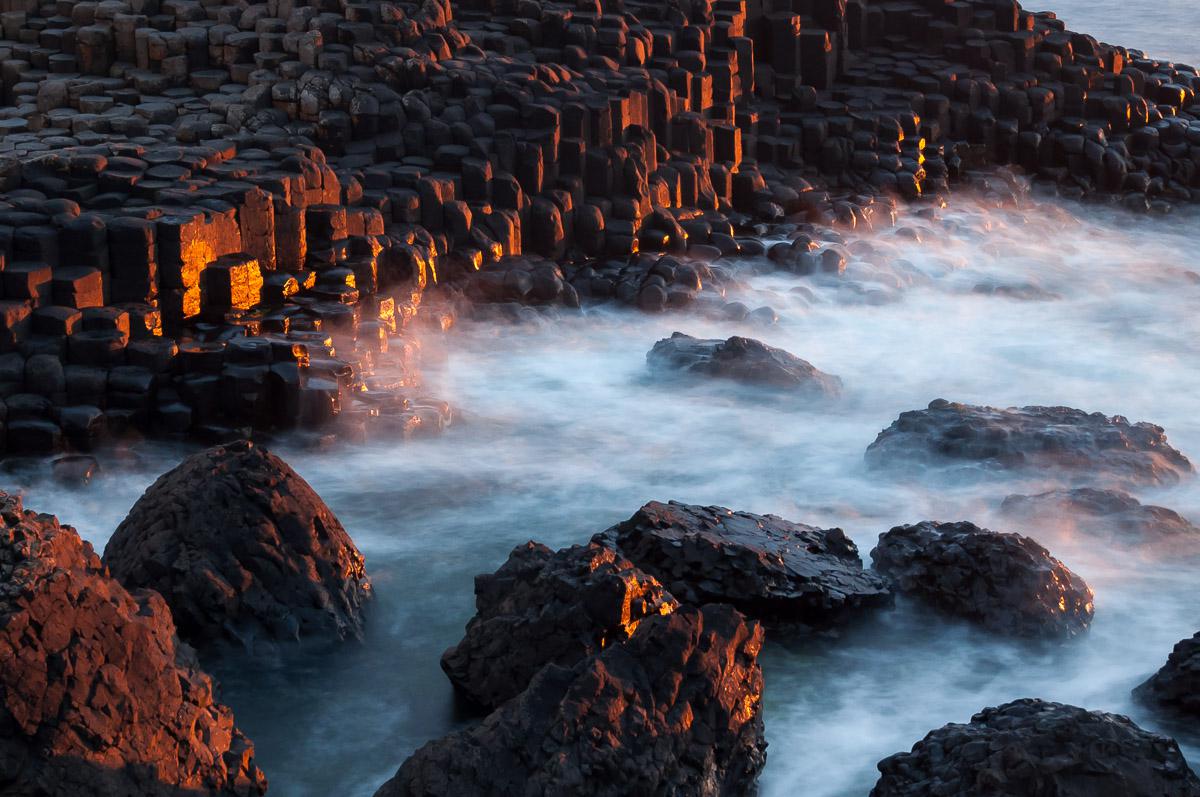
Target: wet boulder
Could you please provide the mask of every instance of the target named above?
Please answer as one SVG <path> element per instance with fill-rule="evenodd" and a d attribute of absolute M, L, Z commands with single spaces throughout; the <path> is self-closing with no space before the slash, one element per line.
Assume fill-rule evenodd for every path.
<path fill-rule="evenodd" d="M 254 762 L 253 744 L 237 729 L 231 710 L 215 700 L 213 680 L 199 669 L 192 650 L 177 640 L 170 612 L 157 592 L 129 592 L 109 575 L 89 544 L 53 517 L 24 510 L 19 498 L 0 493 L 0 680 L 0 792 L 17 795 L 124 797 L 129 795 L 172 796 L 186 793 L 245 797 L 266 793 L 266 780 Z"/>
<path fill-rule="evenodd" d="M 747 384 L 774 388 L 817 396 L 834 397 L 840 395 L 842 387 L 841 379 L 821 371 L 808 362 L 782 349 L 770 346 L 754 339 L 735 336 L 725 340 L 696 338 L 676 331 L 672 336 L 658 341 L 647 355 L 647 362 L 656 371 L 666 373 L 680 373 L 731 380 Z"/>
<path fill-rule="evenodd" d="M 670 613 L 678 604 L 659 582 L 610 549 L 600 545 L 574 546 L 555 552 L 540 543 L 528 542 L 515 548 L 503 566 L 494 573 L 476 576 L 475 585 L 477 613 L 468 623 L 464 639 L 444 653 L 440 664 L 459 691 L 484 707 L 494 707 L 523 691 L 537 672 L 548 663 L 568 667 L 608 646 L 626 641 L 646 617 Z"/>
<path fill-rule="evenodd" d="M 1143 730 L 1126 717 L 1035 699 L 1022 699 L 978 712 L 967 724 L 951 723 L 931 732 L 909 752 L 892 755 L 878 764 L 881 775 L 870 797 L 927 797 L 932 794 L 948 797 L 1054 795 L 1058 797 L 1194 797 L 1200 794 L 1200 780 L 1189 768 L 1175 740 Z"/>
<path fill-rule="evenodd" d="M 1032 539 L 1017 534 L 995 532 L 967 522 L 945 523 L 926 521 L 917 524 L 898 526 L 881 535 L 871 555 L 875 569 L 891 580 L 897 593 L 910 595 L 942 611 L 968 619 L 992 631 L 1016 636 L 1050 638 L 1069 638 L 1087 630 L 1093 615 L 1093 593 L 1084 581 Z"/>
<path fill-rule="evenodd" d="M 890 605 L 892 597 L 884 578 L 863 568 L 856 547 L 840 528 L 824 529 L 788 521 L 776 516 L 737 512 L 723 507 L 690 505 L 672 501 L 647 503 L 630 518 L 594 537 L 595 541 L 610 545 L 658 580 L 682 603 L 722 602 L 732 604 L 751 617 L 779 623 L 823 627 L 838 623 L 867 608 Z"/>
<path fill-rule="evenodd" d="M 867 466 L 906 473 L 928 466 L 948 468 L 982 477 L 1001 471 L 1024 471 L 1069 482 L 1109 482 L 1119 485 L 1170 485 L 1195 472 L 1190 460 L 1168 443 L 1163 428 L 1149 423 L 1130 423 L 1124 416 L 1108 416 L 1065 407 L 1032 406 L 1003 409 L 949 402 L 938 398 L 927 409 L 904 412 L 866 449 Z"/>
<path fill-rule="evenodd" d="M 1002 514 L 1015 520 L 1048 527 L 1074 530 L 1089 537 L 1121 545 L 1172 543 L 1200 544 L 1200 528 L 1171 509 L 1159 506 L 1143 504 L 1133 496 L 1120 490 L 1085 488 L 1052 490 L 1034 495 L 1011 495 L 1005 498 L 1000 508 Z"/>
<path fill-rule="evenodd" d="M 634 794 L 684 794 L 708 797 L 749 793 L 766 759 L 761 711 L 762 677 L 757 658 L 763 642 L 762 628 L 726 605 L 681 608 L 674 613 L 647 618 L 625 644 L 611 646 L 568 667 L 551 664 L 539 671 L 526 690 L 473 727 L 438 739 L 417 750 L 376 793 L 376 797 L 445 797 L 449 795 L 565 794 L 611 797 Z"/>
<path fill-rule="evenodd" d="M 1166 663 L 1150 678 L 1134 690 L 1134 694 L 1145 703 L 1164 707 L 1186 715 L 1200 716 L 1200 632 L 1190 638 L 1182 640 L 1176 644 Z"/>
<path fill-rule="evenodd" d="M 182 637 L 198 646 L 228 641 L 251 647 L 257 640 L 342 639 L 361 636 L 363 607 L 370 590 L 363 559 L 345 529 L 308 483 L 280 458 L 247 440 L 198 452 L 158 479 L 136 503 L 106 545 L 104 560 L 114 576 L 130 589 L 146 587 L 160 591 L 170 607 Z"/>

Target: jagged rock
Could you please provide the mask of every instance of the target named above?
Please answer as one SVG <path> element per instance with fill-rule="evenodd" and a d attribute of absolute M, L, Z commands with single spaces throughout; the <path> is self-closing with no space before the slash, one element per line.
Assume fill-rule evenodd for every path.
<path fill-rule="evenodd" d="M 736 512 L 723 507 L 689 505 L 673 502 L 648 502 L 629 519 L 595 536 L 594 540 L 614 547 L 639 567 L 655 577 L 683 603 L 727 602 L 754 618 L 820 627 L 839 622 L 860 610 L 890 604 L 892 597 L 884 579 L 863 568 L 856 547 L 839 528 L 823 529 L 788 521 L 776 516 Z"/>
<path fill-rule="evenodd" d="M 120 524 L 105 548 L 104 560 L 116 578 L 129 588 L 148 587 L 159 591 L 170 606 L 182 637 L 200 646 L 224 639 L 250 645 L 254 639 L 347 638 L 361 635 L 363 605 L 371 589 L 364 568 L 364 560 L 340 522 L 307 483 L 280 458 L 247 440 L 198 452 L 154 482 Z"/>
<path fill-rule="evenodd" d="M 1200 716 L 1200 632 L 1191 637 L 1176 644 L 1166 663 L 1150 678 L 1134 690 L 1134 694 L 1146 703 L 1160 705 L 1188 715 Z"/>
<path fill-rule="evenodd" d="M 1200 528 L 1173 510 L 1159 506 L 1143 504 L 1130 494 L 1121 491 L 1086 488 L 1054 490 L 1034 495 L 1011 495 L 1005 498 L 1000 508 L 1004 515 L 1020 521 L 1074 529 L 1088 536 L 1119 544 L 1192 542 L 1200 544 Z"/>
<path fill-rule="evenodd" d="M 515 547 L 505 564 L 494 573 L 475 577 L 477 614 L 468 623 L 464 639 L 442 655 L 442 668 L 458 688 L 481 706 L 494 707 L 523 691 L 537 672 L 548 663 L 568 667 L 614 643 L 624 643 L 646 617 L 673 612 L 678 604 L 653 577 L 647 575 L 614 551 L 601 545 L 574 546 L 556 552 L 533 541 Z"/>
<path fill-rule="evenodd" d="M 723 341 L 715 339 L 699 339 L 676 331 L 672 336 L 658 341 L 647 355 L 649 365 L 663 371 L 676 371 L 795 391 L 811 395 L 834 397 L 840 395 L 842 387 L 841 379 L 821 371 L 808 362 L 784 350 L 767 345 L 758 340 L 735 336 Z"/>
<path fill-rule="evenodd" d="M 1141 729 L 1126 717 L 1035 699 L 1023 699 L 981 711 L 967 724 L 951 723 L 929 733 L 907 753 L 894 754 L 877 764 L 882 774 L 870 797 L 927 797 L 932 794 L 947 797 L 1054 795 L 1058 797 L 1193 797 L 1200 794 L 1200 781 L 1188 766 L 1174 740 Z"/>
<path fill-rule="evenodd" d="M 1093 593 L 1086 583 L 1032 539 L 1017 534 L 993 532 L 968 522 L 942 523 L 928 521 L 896 527 L 881 536 L 871 555 L 875 569 L 892 580 L 896 591 L 914 596 L 941 610 L 968 619 L 996 632 L 1021 636 L 1067 638 L 1087 630 L 1093 615 Z"/>
<path fill-rule="evenodd" d="M 763 640 L 762 628 L 727 605 L 684 607 L 669 615 L 646 618 L 626 644 L 612 646 L 567 668 L 553 664 L 541 669 L 524 692 L 495 711 L 479 725 L 426 744 L 410 757 L 376 793 L 376 797 L 535 794 L 609 795 L 651 794 L 713 797 L 748 793 L 765 761 L 761 700 L 762 678 L 757 659 Z"/>
<path fill-rule="evenodd" d="M 927 409 L 904 412 L 867 448 L 866 459 L 868 466 L 912 473 L 914 466 L 952 467 L 963 472 L 974 470 L 984 475 L 998 471 L 1036 470 L 1038 475 L 1078 482 L 1094 481 L 1149 485 L 1172 484 L 1195 471 L 1185 455 L 1170 446 L 1161 427 L 1145 422 L 1131 424 L 1125 417 L 1083 412 L 1073 408 L 1032 406 L 1002 409 L 953 403 L 940 399 L 931 402 Z"/>
<path fill-rule="evenodd" d="M 266 793 L 266 779 L 254 763 L 253 744 L 236 728 L 231 710 L 214 700 L 214 682 L 198 668 L 192 649 L 178 642 L 170 612 L 160 596 L 151 590 L 130 593 L 108 574 L 89 544 L 53 517 L 23 510 L 20 498 L 0 492 L 0 708 L 0 791 L 14 795 L 47 795 L 51 797 L 206 794 L 247 796 Z"/>

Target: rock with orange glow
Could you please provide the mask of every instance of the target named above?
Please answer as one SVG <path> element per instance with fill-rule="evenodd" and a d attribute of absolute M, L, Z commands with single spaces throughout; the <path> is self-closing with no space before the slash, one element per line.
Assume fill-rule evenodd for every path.
<path fill-rule="evenodd" d="M 307 482 L 280 458 L 247 440 L 198 452 L 158 479 L 136 503 L 105 546 L 104 559 L 114 576 L 129 588 L 153 588 L 162 594 L 172 611 L 181 636 L 198 646 L 229 640 L 251 647 L 256 640 L 341 639 L 361 636 L 363 605 L 371 592 L 362 557 L 343 526 Z"/>
<path fill-rule="evenodd" d="M 919 524 L 898 526 L 881 535 L 871 554 L 875 569 L 890 578 L 897 592 L 914 596 L 938 609 L 965 618 L 995 632 L 1027 637 L 1068 638 L 1086 631 L 1093 617 L 1093 593 L 1086 583 L 1033 539 L 1016 534 L 995 532 L 967 522 L 945 523 L 926 521 Z"/>
<path fill-rule="evenodd" d="M 150 590 L 130 593 L 107 573 L 99 558 L 70 526 L 61 526 L 54 517 L 23 510 L 20 498 L 0 492 L 0 792 L 15 795 L 117 797 L 198 794 L 246 797 L 266 793 L 266 779 L 254 763 L 252 743 L 236 728 L 231 710 L 214 700 L 214 682 L 198 668 L 193 651 L 177 640 L 170 612 L 158 594 Z"/>
<path fill-rule="evenodd" d="M 376 793 L 376 797 L 443 797 L 470 795 L 561 794 L 612 797 L 627 795 L 694 795 L 714 797 L 749 793 L 766 759 L 761 710 L 762 674 L 756 658 L 764 641 L 761 627 L 725 604 L 682 608 L 674 613 L 646 618 L 626 644 L 610 646 L 568 668 L 550 663 L 534 677 L 527 690 L 492 713 L 479 725 L 438 739 L 417 750 Z"/>
<path fill-rule="evenodd" d="M 1135 695 L 1147 703 L 1164 707 L 1186 715 L 1200 716 L 1200 632 L 1191 637 L 1178 642 L 1162 668 L 1134 691 Z"/>
<path fill-rule="evenodd" d="M 870 797 L 974 797 L 979 794 L 1000 797 L 1029 797 L 1034 794 L 1059 797 L 1197 797 L 1200 793 L 1200 781 L 1188 766 L 1175 740 L 1141 729 L 1127 717 L 1036 699 L 1022 699 L 978 712 L 968 724 L 951 723 L 931 732 L 909 752 L 892 755 L 877 764 L 881 775 Z"/>
<path fill-rule="evenodd" d="M 866 450 L 867 466 L 908 475 L 924 467 L 950 468 L 960 474 L 981 477 L 1004 471 L 1029 471 L 1042 478 L 1071 483 L 1110 483 L 1118 485 L 1170 485 L 1195 472 L 1190 460 L 1168 443 L 1163 428 L 1146 422 L 1132 423 L 1122 416 L 1108 416 L 1065 407 L 1031 406 L 1005 409 L 961 404 L 936 399 L 925 409 L 902 413 Z"/>
<path fill-rule="evenodd" d="M 812 396 L 835 397 L 840 395 L 842 387 L 840 378 L 821 371 L 810 363 L 782 349 L 767 345 L 755 339 L 736 336 L 724 340 L 696 338 L 676 331 L 672 336 L 658 341 L 647 355 L 647 363 L 658 370 L 726 379 L 748 384 L 785 390 Z"/>
<path fill-rule="evenodd" d="M 555 552 L 545 546 L 531 541 L 515 548 L 504 565 L 494 573 L 475 577 L 477 615 L 468 623 L 464 639 L 442 655 L 441 666 L 460 691 L 480 705 L 492 708 L 522 692 L 536 673 L 548 663 L 568 667 L 612 644 L 624 643 L 646 617 L 672 612 L 678 604 L 659 582 L 610 549 L 600 545 L 574 546 Z"/>
<path fill-rule="evenodd" d="M 1159 506 L 1142 504 L 1137 498 L 1122 491 L 1087 488 L 1076 488 L 1067 490 L 1055 490 L 1033 495 L 1011 495 L 1005 498 L 1000 509 L 1003 514 L 1017 520 L 1046 527 L 1071 529 L 1087 536 L 1118 544 L 1147 544 L 1200 543 L 1200 528 L 1171 509 Z"/>
<path fill-rule="evenodd" d="M 720 507 L 656 502 L 647 503 L 632 517 L 596 536 L 594 540 L 611 546 L 656 578 L 683 603 L 729 602 L 753 618 L 817 627 L 832 625 L 868 608 L 890 605 L 892 597 L 886 580 L 863 568 L 856 546 L 839 528 L 825 529 L 791 522 L 773 515 L 758 515 Z"/>

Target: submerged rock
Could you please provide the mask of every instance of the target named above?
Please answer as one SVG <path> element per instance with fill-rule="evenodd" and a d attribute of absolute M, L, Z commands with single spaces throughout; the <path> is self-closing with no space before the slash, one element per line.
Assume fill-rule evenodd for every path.
<path fill-rule="evenodd" d="M 120 797 L 195 794 L 247 796 L 266 793 L 266 779 L 254 763 L 252 743 L 236 728 L 231 710 L 214 700 L 214 683 L 197 665 L 192 650 L 178 642 L 170 612 L 158 594 L 149 590 L 131 594 L 107 573 L 99 558 L 70 526 L 61 526 L 55 517 L 24 511 L 19 498 L 0 492 L 0 694 L 0 792 L 17 795 Z"/>
<path fill-rule="evenodd" d="M 895 754 L 878 763 L 881 775 L 870 797 L 975 797 L 980 794 L 1001 797 L 1030 797 L 1037 794 L 1058 797 L 1195 797 L 1200 794 L 1200 781 L 1188 766 L 1174 740 L 1141 729 L 1126 717 L 1035 699 L 1022 699 L 977 713 L 968 724 L 949 724 L 931 732 L 908 752 Z"/>
<path fill-rule="evenodd" d="M 935 466 L 994 471 L 1036 470 L 1039 475 L 1071 481 L 1110 481 L 1139 485 L 1173 484 L 1195 470 L 1184 455 L 1169 445 L 1163 428 L 1149 423 L 1131 423 L 1122 416 L 1106 416 L 1065 407 L 1032 406 L 1003 409 L 954 403 L 939 399 L 930 403 L 927 409 L 902 413 L 867 449 L 866 462 L 871 467 L 910 471 L 916 466 Z"/>
<path fill-rule="evenodd" d="M 159 478 L 136 503 L 106 545 L 104 560 L 115 577 L 129 588 L 147 587 L 159 591 L 170 606 L 182 637 L 199 646 L 226 639 L 250 646 L 256 639 L 344 638 L 361 636 L 362 608 L 371 588 L 364 569 L 364 560 L 340 522 L 310 486 L 281 459 L 247 440 L 199 452 Z"/>
<path fill-rule="evenodd" d="M 838 377 L 822 372 L 806 361 L 784 350 L 767 345 L 758 340 L 735 336 L 723 341 L 715 339 L 699 339 L 676 331 L 671 337 L 658 341 L 647 355 L 648 364 L 660 370 L 685 372 L 698 375 L 728 379 L 744 383 L 831 397 L 841 395 L 842 383 Z"/>
<path fill-rule="evenodd" d="M 1134 694 L 1146 703 L 1160 705 L 1188 715 L 1200 716 L 1200 631 L 1192 637 L 1182 640 L 1176 644 L 1166 663 L 1149 679 L 1134 690 Z"/>
<path fill-rule="evenodd" d="M 452 795 L 556 794 L 617 796 L 638 794 L 714 796 L 748 794 L 766 759 L 761 711 L 762 677 L 757 658 L 763 639 L 762 629 L 727 605 L 709 605 L 702 608 L 684 607 L 672 614 L 647 618 L 626 644 L 612 646 L 567 668 L 551 663 L 536 675 L 525 692 L 500 707 L 478 725 L 433 741 L 416 751 L 376 793 L 376 797 L 442 797 Z"/>
<path fill-rule="evenodd" d="M 1006 516 L 1026 522 L 1075 529 L 1089 536 L 1121 544 L 1172 542 L 1200 542 L 1200 528 L 1172 510 L 1159 506 L 1143 504 L 1130 494 L 1121 491 L 1086 488 L 1053 490 L 1035 495 L 1011 495 L 1005 498 L 1000 508 Z"/>
<path fill-rule="evenodd" d="M 610 549 L 600 545 L 574 546 L 555 552 L 540 543 L 528 542 L 515 548 L 504 565 L 494 573 L 475 577 L 477 615 L 468 623 L 464 639 L 442 655 L 442 667 L 456 687 L 481 706 L 494 707 L 523 691 L 533 676 L 547 663 L 568 667 L 612 644 L 626 641 L 646 617 L 672 612 L 678 604 L 659 582 Z"/>
<path fill-rule="evenodd" d="M 594 537 L 595 541 L 613 546 L 639 567 L 659 579 L 674 596 L 684 603 L 724 602 L 732 604 L 753 618 L 821 627 L 842 621 L 861 609 L 891 604 L 892 597 L 884 578 L 864 569 L 856 547 L 839 528 L 823 529 L 788 521 L 776 516 L 736 512 L 723 507 L 651 502 L 625 521 Z"/>
<path fill-rule="evenodd" d="M 881 535 L 871 555 L 875 569 L 892 580 L 897 592 L 912 595 L 940 610 L 966 618 L 996 632 L 1019 636 L 1067 638 L 1087 630 L 1093 615 L 1093 594 L 1087 584 L 1033 539 L 1016 534 L 995 532 L 967 522 L 943 523 L 927 521 L 913 525 L 898 526 Z"/>

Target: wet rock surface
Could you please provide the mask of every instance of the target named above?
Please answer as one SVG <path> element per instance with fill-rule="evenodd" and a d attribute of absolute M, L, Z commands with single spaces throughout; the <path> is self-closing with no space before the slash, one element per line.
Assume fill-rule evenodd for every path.
<path fill-rule="evenodd" d="M 1175 741 L 1141 729 L 1126 717 L 1035 699 L 1023 699 L 981 711 L 967 724 L 949 724 L 930 733 L 907 753 L 899 753 L 879 762 L 881 776 L 870 797 L 924 797 L 933 794 L 961 797 L 983 794 L 1017 797 L 1051 794 L 1061 797 L 1095 797 L 1102 795 L 1129 797 L 1192 797 L 1200 793 L 1200 781 L 1187 765 Z"/>
<path fill-rule="evenodd" d="M 481 724 L 420 747 L 376 793 L 378 797 L 454 795 L 571 794 L 612 796 L 632 794 L 692 794 L 707 797 L 749 793 L 766 757 L 761 713 L 762 675 L 756 659 L 763 642 L 762 629 L 728 606 L 710 605 L 646 619 L 626 644 L 612 646 L 567 668 L 550 664 L 535 676 L 526 691 L 488 716 Z"/>
<path fill-rule="evenodd" d="M 363 620 L 362 611 L 370 589 L 363 558 L 341 524 L 312 488 L 280 458 L 247 440 L 196 453 L 159 478 L 136 503 L 105 546 L 104 561 L 114 576 L 129 588 L 151 588 L 160 592 L 173 612 L 181 636 L 199 646 L 228 642 L 252 647 L 256 641 L 337 640 L 361 636 Z"/>
<path fill-rule="evenodd" d="M 610 549 L 600 545 L 574 546 L 555 552 L 545 546 L 531 541 L 515 548 L 504 565 L 494 573 L 476 576 L 475 585 L 477 613 L 468 623 L 464 639 L 442 655 L 441 666 L 459 690 L 481 706 L 494 707 L 522 692 L 536 673 L 548 664 L 569 667 L 609 646 L 624 643 L 647 617 L 671 613 L 678 604 L 659 583 Z"/>
<path fill-rule="evenodd" d="M 1093 617 L 1093 593 L 1086 583 L 1032 539 L 1017 534 L 995 532 L 967 522 L 945 523 L 926 521 L 919 524 L 898 526 L 881 535 L 871 554 L 874 568 L 892 581 L 896 592 L 913 596 L 942 611 L 965 618 L 995 632 L 1025 637 L 1068 638 L 1086 631 Z"/>
<path fill-rule="evenodd" d="M 723 507 L 690 505 L 672 501 L 648 503 L 629 519 L 597 535 L 593 540 L 613 547 L 659 581 L 682 603 L 727 602 L 754 618 L 789 624 L 822 627 L 841 622 L 864 610 L 891 604 L 891 593 L 883 577 L 863 569 L 857 549 L 840 529 L 823 529 L 791 522 L 775 516 L 732 511 Z"/>
<path fill-rule="evenodd" d="M 198 668 L 192 649 L 178 642 L 169 609 L 155 591 L 129 592 L 108 574 L 89 544 L 53 517 L 23 510 L 20 498 L 0 492 L 0 662 L 0 787 L 6 794 L 23 795 L 122 797 L 135 794 L 168 797 L 197 793 L 243 797 L 266 793 L 266 779 L 254 763 L 254 746 L 236 727 L 231 710 L 215 700 L 214 682 Z"/>
<path fill-rule="evenodd" d="M 1015 520 L 1058 527 L 1066 526 L 1084 535 L 1124 545 L 1155 544 L 1191 545 L 1200 544 L 1200 528 L 1173 510 L 1160 506 L 1144 504 L 1130 494 L 1116 490 L 1100 490 L 1092 488 L 1077 488 L 1068 490 L 1055 490 L 1033 495 L 1011 495 L 1005 498 L 1000 508 L 1002 514 Z"/>
<path fill-rule="evenodd" d="M 1176 644 L 1166 663 L 1150 678 L 1134 690 L 1134 694 L 1145 703 L 1162 707 L 1191 717 L 1200 716 L 1200 632 L 1192 637 L 1182 640 Z"/>
<path fill-rule="evenodd" d="M 1006 471 L 1036 471 L 1039 476 L 1071 482 L 1094 482 L 1136 485 L 1169 485 L 1193 474 L 1195 469 L 1187 457 L 1170 445 L 1162 428 L 1147 422 L 1131 423 L 1122 416 L 1106 416 L 1065 407 L 1032 406 L 1003 409 L 954 403 L 939 399 L 931 402 L 927 409 L 904 412 L 867 447 L 866 460 L 869 467 L 910 474 L 925 466 L 953 469 L 965 475 L 981 476 Z"/>
<path fill-rule="evenodd" d="M 822 372 L 810 363 L 784 350 L 767 345 L 755 339 L 735 336 L 726 340 L 700 339 L 676 331 L 671 337 L 658 341 L 647 355 L 647 363 L 658 373 L 680 372 L 694 375 L 727 379 L 743 383 L 794 392 L 805 395 L 831 398 L 841 395 L 842 383 L 838 377 Z"/>

